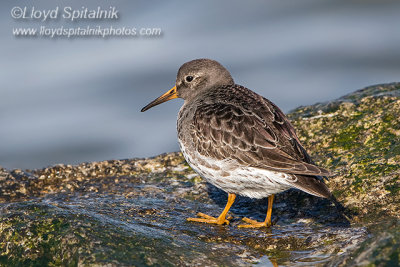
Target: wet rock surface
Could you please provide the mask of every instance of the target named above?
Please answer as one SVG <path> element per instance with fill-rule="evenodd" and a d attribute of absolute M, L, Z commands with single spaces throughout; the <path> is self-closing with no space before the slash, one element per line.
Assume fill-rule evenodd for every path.
<path fill-rule="evenodd" d="M 345 209 L 339 209 L 329 201 L 292 190 L 277 195 L 273 211 L 274 226 L 268 229 L 241 229 L 237 227 L 244 216 L 263 221 L 267 207 L 266 200 L 254 200 L 238 197 L 229 214 L 233 217 L 230 225 L 220 226 L 186 222 L 186 218 L 196 216 L 197 211 L 218 217 L 226 202 L 227 194 L 206 183 L 189 168 L 180 153 L 165 154 L 149 159 L 115 160 L 80 164 L 76 166 L 59 165 L 39 170 L 7 170 L 0 168 L 0 265 L 44 266 L 49 265 L 105 265 L 109 266 L 154 265 L 244 266 L 256 264 L 264 266 L 305 266 L 310 265 L 331 266 L 360 265 L 385 266 L 398 264 L 400 252 L 399 198 L 400 106 L 400 83 L 370 87 L 332 102 L 297 108 L 290 116 L 302 141 L 319 165 L 328 168 L 337 174 L 326 182 Z"/>

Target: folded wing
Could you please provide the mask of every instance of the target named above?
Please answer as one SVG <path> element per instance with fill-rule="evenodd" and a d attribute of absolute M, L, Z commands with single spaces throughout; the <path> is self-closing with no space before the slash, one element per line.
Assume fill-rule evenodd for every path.
<path fill-rule="evenodd" d="M 214 101 L 208 104 L 204 103 L 198 106 L 195 112 L 192 128 L 192 139 L 198 152 L 205 156 L 210 156 L 219 159 L 234 159 L 243 165 L 280 172 L 310 176 L 330 176 L 329 171 L 314 165 L 310 157 L 302 146 L 296 135 L 294 128 L 280 109 L 268 100 L 255 94 L 251 98 L 244 96 L 237 100 L 225 101 Z"/>

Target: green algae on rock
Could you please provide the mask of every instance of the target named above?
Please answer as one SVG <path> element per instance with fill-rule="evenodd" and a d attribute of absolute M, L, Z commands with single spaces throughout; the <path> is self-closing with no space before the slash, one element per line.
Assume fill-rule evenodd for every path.
<path fill-rule="evenodd" d="M 318 163 L 334 172 L 336 176 L 328 180 L 329 186 L 335 196 L 346 206 L 358 212 L 359 218 L 376 217 L 383 215 L 388 215 L 400 218 L 400 98 L 400 83 L 394 83 L 383 85 L 371 86 L 328 103 L 298 108 L 289 114 L 302 142 L 312 153 Z"/>
<path fill-rule="evenodd" d="M 236 213 L 231 226 L 215 226 L 187 223 L 185 219 L 193 214 L 197 208 L 212 214 L 219 210 L 226 197 L 219 191 L 208 190 L 204 181 L 192 178 L 193 173 L 177 152 L 144 160 L 127 160 L 86 163 L 76 166 L 59 165 L 51 168 L 26 172 L 14 171 L 10 173 L 4 170 L 1 181 L 9 187 L 2 187 L 3 192 L 17 188 L 13 181 L 29 181 L 18 196 L 7 195 L 8 200 L 0 204 L 0 265 L 20 265 L 35 266 L 58 265 L 152 265 L 174 266 L 179 265 L 199 265 L 214 266 L 229 265 L 246 266 L 257 262 L 266 255 L 276 259 L 281 263 L 309 260 L 327 261 L 338 253 L 347 253 L 355 245 L 365 240 L 367 233 L 363 227 L 349 228 L 321 225 L 302 219 L 284 218 L 271 229 L 263 230 L 240 230 L 236 226 L 241 223 L 239 214 L 252 205 L 239 199 L 232 212 Z M 216 204 L 209 198 L 214 195 L 223 200 Z M 263 216 L 264 210 L 258 214 Z"/>
<path fill-rule="evenodd" d="M 284 266 L 293 266 L 305 264 L 335 266 L 370 263 L 380 266 L 398 261 L 400 238 L 398 234 L 399 203 L 400 107 L 400 83 L 369 87 L 331 102 L 298 108 L 289 114 L 302 142 L 317 162 L 335 173 L 327 182 L 337 199 L 356 214 L 347 225 L 329 201 L 308 195 L 297 190 L 290 190 L 277 196 L 273 216 L 279 222 L 270 229 L 236 229 L 242 218 L 250 215 L 258 219 L 265 217 L 266 201 L 238 198 L 231 211 L 233 218 L 230 226 L 212 226 L 186 222 L 185 218 L 193 216 L 199 210 L 217 216 L 226 201 L 226 194 L 207 184 L 194 173 L 186 163 L 180 153 L 170 153 L 148 159 L 114 160 L 81 164 L 76 166 L 60 165 L 38 170 L 16 170 L 10 171 L 0 168 L 0 265 L 50 266 L 55 265 L 121 265 L 125 266 L 138 265 L 202 265 L 211 266 L 264 264 L 269 258 Z"/>

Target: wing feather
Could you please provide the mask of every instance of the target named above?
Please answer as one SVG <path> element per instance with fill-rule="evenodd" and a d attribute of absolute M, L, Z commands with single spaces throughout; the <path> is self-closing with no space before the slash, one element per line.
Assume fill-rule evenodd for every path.
<path fill-rule="evenodd" d="M 306 175 L 327 176 L 331 175 L 328 171 L 315 165 L 300 142 L 293 127 L 281 110 L 270 101 L 246 89 L 246 94 L 238 94 L 235 99 L 205 102 L 197 106 L 194 116 L 191 135 L 197 151 L 203 155 L 222 159 L 227 157 L 247 166 L 293 174 Z"/>

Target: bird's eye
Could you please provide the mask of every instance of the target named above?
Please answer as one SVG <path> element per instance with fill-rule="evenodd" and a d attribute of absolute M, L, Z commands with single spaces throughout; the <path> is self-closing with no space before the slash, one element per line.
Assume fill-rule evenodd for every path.
<path fill-rule="evenodd" d="M 186 78 L 185 78 L 187 82 L 191 82 L 194 78 L 193 76 L 186 76 Z"/>

